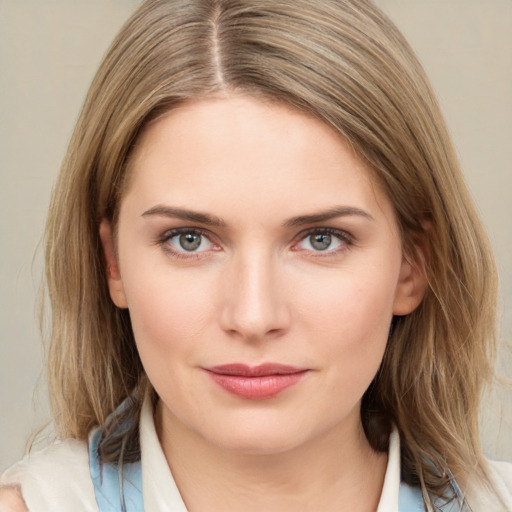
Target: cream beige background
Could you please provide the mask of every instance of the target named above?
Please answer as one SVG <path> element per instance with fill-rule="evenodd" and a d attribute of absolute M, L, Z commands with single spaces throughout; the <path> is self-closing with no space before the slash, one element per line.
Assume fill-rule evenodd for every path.
<path fill-rule="evenodd" d="M 85 93 L 103 54 L 117 30 L 139 2 L 135 0 L 0 0 L 0 357 L 0 470 L 22 456 L 25 442 L 32 431 L 48 417 L 35 305 L 42 272 L 41 239 L 50 192 Z M 503 313 L 502 338 L 509 343 L 512 333 L 512 0 L 379 0 L 379 4 L 403 30 L 429 73 L 442 105 L 470 186 L 495 248 L 501 276 Z M 485 451 L 491 457 L 512 461 L 512 388 L 501 387 L 485 400 L 482 427 Z M 500 358 L 501 374 L 512 378 L 512 350 L 503 348 Z"/>

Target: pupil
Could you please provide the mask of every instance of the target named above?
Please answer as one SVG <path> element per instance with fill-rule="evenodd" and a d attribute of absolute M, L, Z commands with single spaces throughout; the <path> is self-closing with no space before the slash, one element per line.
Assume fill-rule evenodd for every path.
<path fill-rule="evenodd" d="M 192 251 L 196 249 L 200 246 L 201 242 L 201 235 L 196 234 L 192 233 L 188 233 L 180 235 L 180 244 L 183 249 L 187 251 Z"/>
<path fill-rule="evenodd" d="M 321 251 L 327 249 L 331 244 L 331 235 L 327 234 L 315 234 L 317 235 L 312 235 L 310 238 L 311 245 L 316 249 Z"/>

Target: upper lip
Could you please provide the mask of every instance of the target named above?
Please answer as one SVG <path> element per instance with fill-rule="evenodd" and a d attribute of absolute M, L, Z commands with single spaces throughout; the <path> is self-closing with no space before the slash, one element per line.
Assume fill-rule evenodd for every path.
<path fill-rule="evenodd" d="M 255 366 L 239 363 L 230 363 L 232 364 L 219 365 L 207 368 L 207 370 L 213 373 L 224 375 L 250 377 L 258 377 L 272 375 L 287 375 L 306 371 L 306 369 L 277 363 L 266 363 Z"/>

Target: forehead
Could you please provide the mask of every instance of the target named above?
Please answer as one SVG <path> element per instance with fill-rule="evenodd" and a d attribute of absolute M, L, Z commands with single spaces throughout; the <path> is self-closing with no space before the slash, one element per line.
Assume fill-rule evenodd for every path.
<path fill-rule="evenodd" d="M 138 140 L 129 165 L 130 179 L 125 196 L 132 195 L 149 207 L 159 202 L 188 207 L 196 203 L 206 210 L 221 208 L 235 205 L 244 208 L 253 203 L 266 212 L 287 209 L 290 215 L 298 215 L 305 209 L 312 209 L 345 203 L 363 208 L 375 207 L 375 201 L 382 203 L 387 201 L 367 164 L 359 157 L 349 143 L 325 123 L 281 104 L 240 96 L 225 98 L 212 98 L 190 102 L 179 107 L 148 125 Z"/>

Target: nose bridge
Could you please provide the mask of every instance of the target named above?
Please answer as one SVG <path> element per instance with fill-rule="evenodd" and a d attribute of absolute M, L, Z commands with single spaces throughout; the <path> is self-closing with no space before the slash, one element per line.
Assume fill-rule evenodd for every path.
<path fill-rule="evenodd" d="M 237 255 L 233 259 L 230 270 L 230 275 L 225 292 L 226 299 L 223 314 L 223 328 L 232 333 L 236 333 L 243 338 L 249 340 L 258 340 L 284 331 L 288 327 L 289 316 L 285 299 L 283 294 L 279 287 L 281 283 L 277 261 L 273 254 L 269 251 L 253 248 Z"/>

